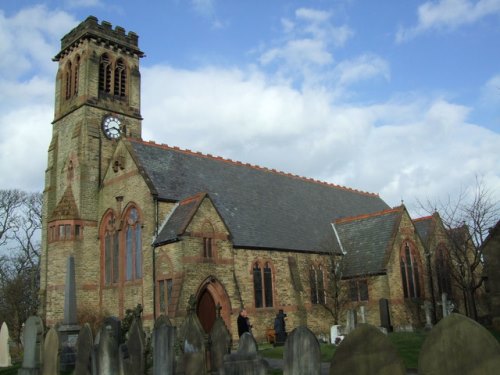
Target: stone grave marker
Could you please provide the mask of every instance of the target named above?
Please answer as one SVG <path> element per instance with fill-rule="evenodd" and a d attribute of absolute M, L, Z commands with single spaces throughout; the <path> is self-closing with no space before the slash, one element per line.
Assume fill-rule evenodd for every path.
<path fill-rule="evenodd" d="M 299 326 L 290 333 L 285 343 L 283 356 L 284 362 L 284 375 L 300 375 L 307 374 L 311 375 L 320 374 L 321 370 L 321 360 L 320 345 L 313 332 L 304 326 Z"/>
<path fill-rule="evenodd" d="M 92 363 L 93 341 L 92 331 L 89 324 L 85 323 L 81 329 L 76 343 L 76 353 L 77 351 L 76 359 L 74 375 L 92 375 Z"/>
<path fill-rule="evenodd" d="M 431 302 L 426 300 L 423 305 L 422 308 L 424 309 L 426 322 L 425 327 L 426 330 L 431 330 L 433 326 L 432 321 L 432 304 Z"/>
<path fill-rule="evenodd" d="M 337 345 L 344 339 L 344 335 L 342 334 L 342 330 L 340 325 L 332 325 L 330 331 L 330 343 L 333 344 Z"/>
<path fill-rule="evenodd" d="M 361 305 L 360 307 L 359 305 L 360 319 L 361 323 L 366 323 L 366 311 L 365 306 Z"/>
<path fill-rule="evenodd" d="M 144 334 L 140 320 L 134 318 L 134 319 L 128 333 L 128 338 L 126 344 L 121 344 L 120 357 L 122 363 L 123 375 L 129 375 L 144 374 L 145 365 L 144 350 Z"/>
<path fill-rule="evenodd" d="M 7 324 L 4 321 L 0 329 L 0 367 L 9 367 L 12 365 L 10 353 L 9 342 L 10 338 L 9 336 L 9 332 Z"/>
<path fill-rule="evenodd" d="M 21 369 L 17 370 L 19 375 L 31 375 L 39 372 L 41 366 L 43 346 L 43 323 L 40 317 L 36 316 L 31 316 L 26 321 L 23 334 L 24 352 L 23 360 Z"/>
<path fill-rule="evenodd" d="M 418 375 L 425 375 L 437 374 L 442 375 L 449 375 L 454 374 L 467 375 L 500 374 L 500 344 L 485 328 L 478 323 L 460 314 L 453 313 L 447 317 L 443 319 L 432 329 L 424 342 L 419 355 Z"/>
<path fill-rule="evenodd" d="M 80 327 L 77 322 L 77 307 L 76 294 L 75 271 L 74 257 L 70 255 L 67 260 L 67 264 L 65 284 L 64 303 L 64 317 L 63 324 L 59 327 L 61 350 L 61 354 L 60 358 L 62 371 L 69 371 L 74 369 L 76 358 L 76 343 L 80 329 Z"/>
<path fill-rule="evenodd" d="M 44 345 L 43 356 L 42 375 L 54 375 L 59 374 L 59 338 L 56 330 L 52 327 L 48 332 L 45 339 Z"/>
<path fill-rule="evenodd" d="M 257 344 L 253 336 L 246 331 L 240 338 L 237 352 L 225 355 L 224 358 L 224 364 L 222 370 L 220 370 L 220 375 L 263 375 L 267 373 L 267 369 L 266 362 L 258 355 L 257 348 Z"/>
<path fill-rule="evenodd" d="M 391 324 L 389 305 L 389 301 L 385 298 L 381 298 L 379 301 L 380 322 L 380 326 L 384 328 L 388 332 L 392 332 L 393 328 Z"/>
<path fill-rule="evenodd" d="M 104 375 L 119 374 L 119 342 L 117 338 L 117 334 L 115 331 L 116 325 L 104 323 L 99 332 L 99 340 L 97 350 L 97 357 L 96 359 L 98 375 Z"/>
<path fill-rule="evenodd" d="M 275 341 L 274 346 L 284 345 L 287 336 L 285 319 L 287 315 L 286 315 L 282 309 L 281 308 L 275 318 L 274 324 L 275 336 Z"/>
<path fill-rule="evenodd" d="M 179 330 L 179 337 L 181 349 L 181 361 L 185 375 L 195 375 L 204 374 L 206 371 L 206 358 L 205 333 L 197 316 L 196 311 L 196 300 L 193 295 L 190 298 L 187 310 L 188 314 L 186 319 Z"/>
<path fill-rule="evenodd" d="M 332 359 L 330 367 L 330 375 L 345 374 L 368 375 L 405 375 L 406 371 L 405 367 L 395 348 L 387 337 L 376 327 L 366 324 L 360 324 L 355 330 L 348 335 L 338 347 Z"/>
<path fill-rule="evenodd" d="M 175 370 L 175 351 L 176 327 L 173 327 L 167 316 L 162 315 L 156 320 L 153 332 L 153 375 L 173 375 Z"/>
<path fill-rule="evenodd" d="M 224 321 L 221 316 L 221 307 L 219 303 L 216 308 L 216 312 L 217 314 L 216 319 L 210 333 L 211 340 L 210 353 L 211 364 L 210 362 L 211 371 L 217 371 L 223 367 L 223 361 L 225 355 L 230 353 L 232 340 L 231 339 L 231 335 Z"/>

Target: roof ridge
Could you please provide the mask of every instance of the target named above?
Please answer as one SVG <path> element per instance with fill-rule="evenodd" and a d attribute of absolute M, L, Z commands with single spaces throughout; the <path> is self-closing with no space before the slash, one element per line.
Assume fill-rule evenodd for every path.
<path fill-rule="evenodd" d="M 418 218 L 413 219 L 411 220 L 415 222 L 418 221 L 431 220 L 433 219 L 433 215 L 430 215 L 426 216 Z"/>
<path fill-rule="evenodd" d="M 205 154 L 201 152 L 188 149 L 183 149 L 177 146 L 171 146 L 167 144 L 157 143 L 154 141 L 147 141 L 137 138 L 128 138 L 129 141 L 137 142 L 143 144 L 162 148 L 182 153 L 211 159 L 228 163 L 239 166 L 243 166 L 262 171 L 276 174 L 304 181 L 348 191 L 364 195 L 379 197 L 379 194 L 360 190 L 332 183 L 298 175 L 274 169 L 234 160 L 219 156 L 215 156 L 209 153 Z"/>
<path fill-rule="evenodd" d="M 397 207 L 386 209 L 384 210 L 371 213 L 359 214 L 361 215 L 345 217 L 334 220 L 335 225 L 336 224 L 340 224 L 359 220 L 368 219 L 366 218 L 381 216 L 400 211 L 402 211 L 404 206 L 397 206 Z"/>

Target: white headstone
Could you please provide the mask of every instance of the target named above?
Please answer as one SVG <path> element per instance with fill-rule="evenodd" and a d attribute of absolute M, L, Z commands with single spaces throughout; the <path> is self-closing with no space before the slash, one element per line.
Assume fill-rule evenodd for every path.
<path fill-rule="evenodd" d="M 341 342 L 344 338 L 343 334 L 342 336 L 341 333 L 341 326 L 339 325 L 333 325 L 332 327 L 331 325 L 330 336 L 331 344 L 337 344 Z"/>
<path fill-rule="evenodd" d="M 9 348 L 9 331 L 6 323 L 4 321 L 0 329 L 0 367 L 8 367 L 12 366 L 11 359 Z"/>

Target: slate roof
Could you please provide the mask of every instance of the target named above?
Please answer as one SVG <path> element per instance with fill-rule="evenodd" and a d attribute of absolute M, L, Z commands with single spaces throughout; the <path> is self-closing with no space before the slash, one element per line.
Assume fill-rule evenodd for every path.
<path fill-rule="evenodd" d="M 386 272 L 386 258 L 392 247 L 393 239 L 398 228 L 401 216 L 403 212 L 403 207 L 396 208 L 382 211 L 371 214 L 336 220 L 334 224 L 345 252 L 344 261 L 343 277 L 346 278 L 357 276 L 362 276 L 380 274 Z"/>
<path fill-rule="evenodd" d="M 128 139 L 132 155 L 151 190 L 160 200 L 181 201 L 200 192 L 207 192 L 232 235 L 234 247 L 261 248 L 306 251 L 317 251 L 322 238 L 332 231 L 331 222 L 338 218 L 375 212 L 389 208 L 387 204 L 377 195 L 279 172 L 189 151 L 139 140 Z"/>
<path fill-rule="evenodd" d="M 423 242 L 423 243 L 427 245 L 429 240 L 429 236 L 432 234 L 433 222 L 433 218 L 432 216 L 428 216 L 426 217 L 419 218 L 413 220 L 414 225 L 416 229 L 416 230 Z"/>
<path fill-rule="evenodd" d="M 182 201 L 176 206 L 163 227 L 161 228 L 159 233 L 154 242 L 155 245 L 159 245 L 170 242 L 175 240 L 184 233 L 191 220 L 202 201 L 206 195 L 200 193 L 193 197 L 188 198 Z"/>

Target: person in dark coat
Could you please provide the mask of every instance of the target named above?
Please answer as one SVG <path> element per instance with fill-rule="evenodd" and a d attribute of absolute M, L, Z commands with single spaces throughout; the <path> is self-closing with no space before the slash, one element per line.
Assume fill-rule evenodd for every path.
<path fill-rule="evenodd" d="M 247 312 L 245 309 L 242 309 L 239 314 L 238 319 L 237 317 L 238 333 L 239 337 L 240 337 L 246 332 L 251 332 L 251 327 Z"/>

